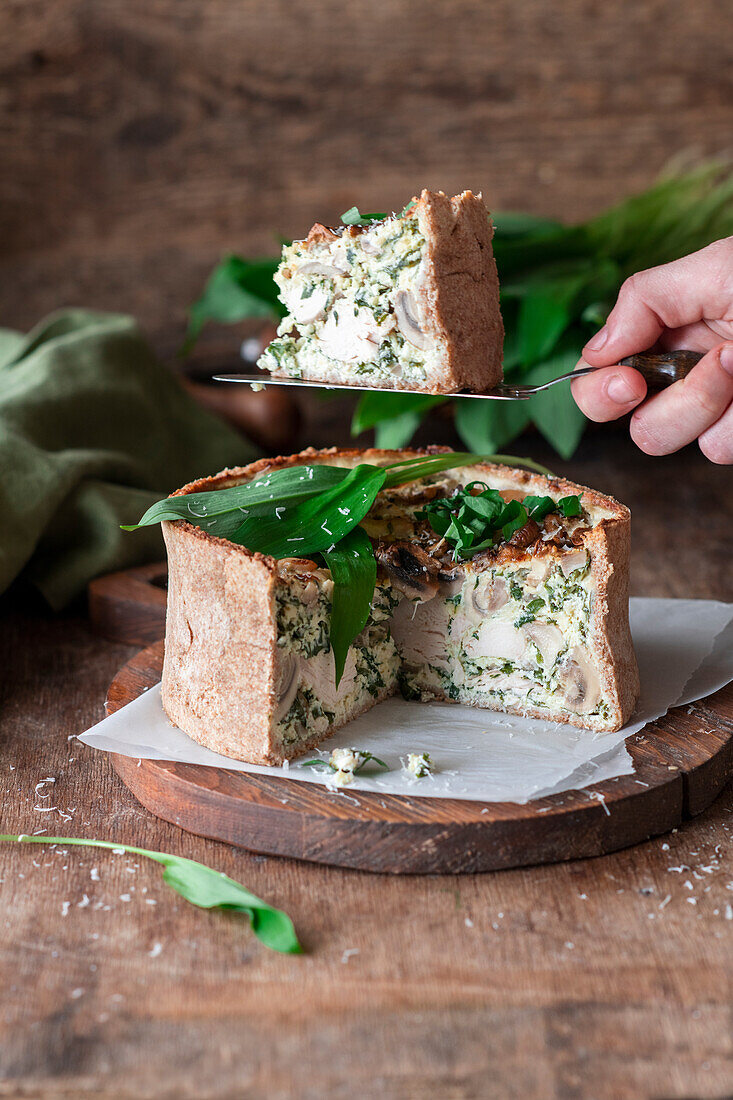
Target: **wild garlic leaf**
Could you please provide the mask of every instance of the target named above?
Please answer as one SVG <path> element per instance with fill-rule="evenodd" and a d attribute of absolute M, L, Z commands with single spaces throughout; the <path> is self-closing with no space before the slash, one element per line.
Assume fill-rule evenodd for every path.
<path fill-rule="evenodd" d="M 578 276 L 555 281 L 547 286 L 527 294 L 521 302 L 518 321 L 518 336 L 520 360 L 523 366 L 530 366 L 547 358 L 571 322 L 571 304 L 582 288 L 586 276 L 582 274 Z"/>
<path fill-rule="evenodd" d="M 217 490 L 169 497 L 153 504 L 136 525 L 126 525 L 121 529 L 129 531 L 161 522 L 184 519 L 196 526 L 207 528 L 210 521 L 228 513 L 240 516 L 236 527 L 242 524 L 244 510 L 260 505 L 271 507 L 306 499 L 325 489 L 329 489 L 343 482 L 350 471 L 336 466 L 313 464 L 270 471 L 266 471 L 246 483 Z"/>
<path fill-rule="evenodd" d="M 407 445 L 414 435 L 423 420 L 426 408 L 418 410 L 405 412 L 399 415 L 382 420 L 375 425 L 374 443 L 376 448 L 391 450 L 399 449 Z"/>
<path fill-rule="evenodd" d="M 549 496 L 534 496 L 530 495 L 525 497 L 523 502 L 527 510 L 529 518 L 533 519 L 538 523 L 542 521 L 544 517 L 552 512 L 557 510 L 559 503 Z"/>
<path fill-rule="evenodd" d="M 513 534 L 527 523 L 528 518 L 527 511 L 523 504 L 516 500 L 509 501 L 505 508 L 500 514 L 496 521 L 497 524 L 501 529 L 502 536 L 505 541 L 509 541 Z"/>
<path fill-rule="evenodd" d="M 579 495 L 571 495 L 555 500 L 548 496 L 526 496 L 523 501 L 530 517 L 539 523 L 550 513 L 559 512 L 566 517 L 583 515 Z"/>
<path fill-rule="evenodd" d="M 409 413 L 421 414 L 429 409 L 446 402 L 447 398 L 441 396 L 428 394 L 404 394 L 380 391 L 372 391 L 360 396 L 351 424 L 351 435 L 355 436 L 378 424 L 383 424 Z"/>
<path fill-rule="evenodd" d="M 479 453 L 489 453 L 502 447 L 516 437 L 530 421 L 530 413 L 526 401 L 484 401 L 464 398 L 454 400 L 456 429 L 463 443 Z"/>
<path fill-rule="evenodd" d="M 559 509 L 565 517 L 574 517 L 582 515 L 582 508 L 579 495 L 572 495 L 559 499 L 558 506 Z"/>
<path fill-rule="evenodd" d="M 382 488 L 395 488 L 409 482 L 483 461 L 482 455 L 450 452 L 436 455 L 417 455 L 381 466 L 363 463 L 351 469 L 316 464 L 263 473 L 249 483 L 211 492 L 173 497 L 156 503 L 143 517 L 138 526 L 183 518 L 205 530 L 275 558 L 322 555 L 335 581 L 329 634 L 336 668 L 336 686 L 341 679 L 349 646 L 366 625 L 376 581 L 376 563 L 369 538 L 359 526 Z M 451 501 L 434 501 L 434 521 L 465 557 L 476 550 L 478 539 L 492 541 L 491 526 L 515 529 L 518 519 L 516 507 L 504 504 L 499 492 L 487 488 L 476 498 L 464 489 L 459 514 L 454 516 Z M 493 456 L 494 462 L 518 462 L 539 468 L 529 460 L 515 460 L 508 456 Z"/>
<path fill-rule="evenodd" d="M 564 459 L 570 458 L 576 449 L 585 427 L 586 419 L 572 398 L 569 381 L 556 385 L 530 398 L 527 404 L 533 421 L 547 440 Z M 551 359 L 535 367 L 525 376 L 528 383 L 537 384 L 547 381 L 573 369 L 578 357 L 574 350 L 561 351 Z"/>
<path fill-rule="evenodd" d="M 347 472 L 343 480 L 333 487 L 299 503 L 274 508 L 269 515 L 246 518 L 231 538 L 253 550 L 278 558 L 306 556 L 326 550 L 338 543 L 364 518 L 385 483 L 386 472 L 381 468 L 367 464 L 360 464 Z"/>
<path fill-rule="evenodd" d="M 518 236 L 525 239 L 529 233 L 536 235 L 549 232 L 554 233 L 563 228 L 560 222 L 531 214 L 514 211 L 492 212 L 492 219 L 495 230 L 495 237 L 503 240 Z"/>
<path fill-rule="evenodd" d="M 631 196 L 584 224 L 570 226 L 520 213 L 496 213 L 493 247 L 501 284 L 501 301 L 506 333 L 504 363 L 506 380 L 521 380 L 528 364 L 543 366 L 561 342 L 578 357 L 584 343 L 608 313 L 625 276 L 696 251 L 715 240 L 733 236 L 733 174 L 729 164 L 712 161 L 678 175 L 662 178 L 643 194 Z M 586 424 L 565 387 L 555 401 L 541 394 L 514 414 L 488 409 L 485 421 L 468 407 L 486 403 L 459 401 L 456 423 L 457 432 L 467 447 L 482 453 L 503 447 L 525 428 L 529 415 L 560 455 L 571 456 Z M 272 277 L 279 260 L 249 261 L 229 256 L 216 268 L 203 295 L 190 312 L 189 348 L 206 320 L 229 323 L 253 316 L 281 316 L 283 312 Z M 431 407 L 427 404 L 409 411 L 387 408 L 370 426 L 379 426 L 380 444 L 405 445 Z M 356 206 L 342 216 L 345 223 L 368 224 L 387 215 L 361 215 Z M 567 299 L 567 279 L 578 278 L 578 294 Z M 362 406 L 361 402 L 352 429 L 357 435 Z M 557 386 L 546 394 L 557 394 Z"/>
<path fill-rule="evenodd" d="M 231 323 L 249 318 L 263 318 L 275 319 L 284 315 L 284 309 L 277 296 L 277 288 L 273 278 L 280 261 L 275 258 L 249 260 L 233 255 L 224 258 L 213 271 L 200 298 L 190 307 L 188 328 L 181 354 L 187 354 L 192 349 L 202 329 L 207 322 Z"/>
<path fill-rule="evenodd" d="M 0 835 L 0 841 L 96 847 L 143 856 L 162 865 L 164 881 L 185 899 L 200 908 L 217 908 L 233 910 L 247 915 L 254 933 L 267 948 L 283 953 L 300 953 L 302 950 L 290 918 L 250 892 L 242 885 L 224 874 L 196 861 L 169 854 L 113 842 L 86 838 L 55 837 L 22 835 Z"/>
<path fill-rule="evenodd" d="M 284 913 L 268 905 L 247 890 L 239 883 L 225 875 L 195 861 L 169 856 L 156 860 L 164 865 L 163 877 L 165 882 L 191 903 L 203 908 L 220 908 L 244 913 L 249 917 L 253 932 L 267 947 L 282 953 L 301 953 L 301 948 L 290 918 Z"/>
<path fill-rule="evenodd" d="M 418 456 L 382 467 L 366 464 L 351 469 L 323 464 L 296 466 L 262 473 L 248 483 L 212 491 L 168 497 L 151 506 L 137 524 L 123 526 L 128 531 L 162 522 L 183 519 L 216 535 L 227 538 L 273 556 L 299 556 L 297 551 L 316 552 L 324 545 L 328 546 L 362 520 L 383 484 L 393 487 L 447 469 L 481 461 L 481 456 L 451 452 L 444 455 Z M 302 525 L 312 526 L 317 517 L 319 530 L 303 536 Z M 310 548 L 295 546 L 295 542 L 307 542 Z M 293 545 L 282 543 L 287 536 L 293 540 Z"/>
<path fill-rule="evenodd" d="M 385 219 L 388 215 L 385 213 L 369 213 L 361 214 L 358 207 L 354 206 L 341 215 L 340 219 L 344 225 L 353 226 L 367 226 Z"/>
<path fill-rule="evenodd" d="M 466 452 L 448 452 L 434 455 L 420 455 L 388 464 L 383 468 L 388 471 L 384 488 L 393 488 L 417 480 L 453 469 L 457 469 L 491 460 L 490 457 Z"/>
<path fill-rule="evenodd" d="M 507 541 L 532 518 L 539 522 L 548 514 L 559 511 L 566 516 L 583 514 L 578 496 L 568 496 L 556 501 L 548 496 L 526 496 L 523 501 L 513 500 L 505 502 L 499 491 L 490 488 L 479 480 L 465 485 L 450 496 L 433 500 L 416 513 L 418 519 L 426 520 L 438 536 L 443 538 L 453 546 L 458 557 L 468 558 L 499 543 L 502 539 Z"/>
<path fill-rule="evenodd" d="M 385 488 L 390 488 L 452 469 L 458 469 L 467 466 L 485 463 L 513 466 L 523 466 L 547 476 L 553 476 L 547 468 L 527 458 L 501 454 L 485 454 L 466 452 L 448 452 L 432 455 L 421 455 L 389 464 L 383 467 L 389 471 Z"/>
<path fill-rule="evenodd" d="M 335 681 L 337 688 L 342 677 L 349 648 L 356 637 L 363 630 L 369 616 L 376 583 L 376 562 L 371 543 L 365 531 L 358 526 L 352 530 L 333 547 L 322 552 L 334 583 L 330 624 L 330 640 L 335 662 Z"/>

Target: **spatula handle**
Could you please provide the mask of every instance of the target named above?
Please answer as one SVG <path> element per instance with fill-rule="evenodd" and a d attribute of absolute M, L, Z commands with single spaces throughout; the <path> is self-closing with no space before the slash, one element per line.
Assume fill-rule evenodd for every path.
<path fill-rule="evenodd" d="M 653 353 L 647 352 L 626 357 L 620 361 L 621 365 L 632 367 L 642 375 L 647 383 L 648 392 L 657 392 L 686 377 L 702 357 L 702 353 L 686 350 L 678 350 L 661 353 Z"/>

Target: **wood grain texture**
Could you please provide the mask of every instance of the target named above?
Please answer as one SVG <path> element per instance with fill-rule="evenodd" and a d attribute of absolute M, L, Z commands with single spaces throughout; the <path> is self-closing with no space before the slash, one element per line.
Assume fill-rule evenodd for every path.
<path fill-rule="evenodd" d="M 262 857 L 186 834 L 145 812 L 115 776 L 106 757 L 66 738 L 101 717 L 105 686 L 131 647 L 100 643 L 80 620 L 6 608 L 0 633 L 0 658 L 8 673 L 0 719 L 3 829 L 31 832 L 38 828 L 131 842 L 200 859 L 232 876 L 293 915 L 308 954 L 288 959 L 266 951 L 237 918 L 193 909 L 162 885 L 159 869 L 145 862 L 93 851 L 0 846 L 1 976 L 0 1095 L 25 1100 L 140 1100 L 327 1099 L 352 1095 L 374 1100 L 505 1097 L 535 1100 L 723 1097 L 733 1084 L 729 891 L 733 810 L 730 791 L 709 810 L 671 835 L 604 858 L 485 875 L 409 877 L 376 876 Z M 34 785 L 49 775 L 56 778 L 50 803 L 35 796 Z M 48 804 L 73 817 L 35 810 Z"/>
<path fill-rule="evenodd" d="M 0 10 L 0 131 L 4 164 L 0 180 L 0 322 L 25 327 L 63 303 L 129 310 L 138 316 L 165 352 L 178 346 L 186 307 L 223 250 L 272 253 L 275 233 L 298 235 L 317 218 L 328 221 L 356 202 L 365 209 L 400 208 L 413 192 L 425 186 L 456 194 L 467 187 L 483 190 L 490 205 L 580 219 L 649 184 L 668 159 L 681 153 L 716 154 L 729 148 L 732 44 L 718 0 L 648 0 L 601 5 L 585 0 L 499 0 L 489 5 L 470 0 L 360 0 L 347 6 L 330 0 L 129 0 L 10 0 Z"/>
<path fill-rule="evenodd" d="M 164 636 L 166 607 L 167 563 L 161 562 L 122 571 L 93 579 L 88 586 L 88 608 L 90 625 L 100 635 L 110 641 L 142 645 L 146 645 Z"/>
<path fill-rule="evenodd" d="M 180 763 L 113 756 L 113 767 L 147 810 L 194 833 L 269 855 L 287 856 L 335 866 L 395 874 L 474 873 L 595 856 L 624 848 L 679 826 L 685 816 L 706 810 L 733 775 L 733 684 L 691 708 L 675 709 L 626 741 L 634 763 L 635 774 L 519 806 L 512 803 L 481 803 L 447 799 L 407 798 L 352 790 L 343 798 L 319 786 L 276 777 Z M 165 644 L 160 640 L 131 659 L 112 680 L 105 706 L 107 714 L 114 713 L 160 682 Z"/>

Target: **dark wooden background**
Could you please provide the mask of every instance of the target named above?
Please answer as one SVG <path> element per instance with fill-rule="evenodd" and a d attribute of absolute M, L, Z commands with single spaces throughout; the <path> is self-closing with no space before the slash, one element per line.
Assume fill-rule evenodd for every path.
<path fill-rule="evenodd" d="M 579 219 L 650 183 L 660 168 L 680 153 L 713 154 L 730 148 L 733 75 L 729 4 L 714 0 L 624 0 L 610 5 L 589 0 L 265 0 L 7 0 L 0 9 L 0 325 L 27 326 L 58 305 L 81 304 L 135 312 L 165 353 L 178 346 L 186 305 L 196 296 L 209 269 L 224 250 L 272 253 L 275 233 L 298 234 L 318 216 L 329 221 L 354 202 L 369 210 L 399 207 L 421 185 L 453 190 L 482 188 L 490 204 Z"/>

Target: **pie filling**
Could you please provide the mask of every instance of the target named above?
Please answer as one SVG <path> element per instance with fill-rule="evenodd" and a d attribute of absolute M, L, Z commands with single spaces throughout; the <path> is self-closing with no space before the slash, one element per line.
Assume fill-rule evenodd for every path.
<path fill-rule="evenodd" d="M 347 382 L 357 379 L 386 382 L 398 380 L 418 386 L 441 361 L 440 346 L 427 330 L 421 291 L 425 270 L 426 243 L 414 214 L 402 213 L 368 227 L 314 228 L 307 241 L 297 241 L 283 249 L 283 258 L 275 278 L 280 291 L 279 296 L 288 312 L 278 328 L 278 336 L 265 350 L 257 365 L 274 374 Z"/>
<path fill-rule="evenodd" d="M 419 492 L 383 493 L 363 524 L 374 544 L 379 576 L 367 625 L 351 647 L 341 683 L 334 687 L 334 664 L 329 639 L 332 582 L 327 570 L 303 559 L 287 559 L 278 563 L 279 581 L 276 598 L 280 679 L 279 700 L 272 720 L 287 756 L 301 743 L 314 743 L 381 699 L 400 691 L 407 699 L 448 700 L 493 710 L 538 710 L 549 718 L 573 716 L 577 725 L 604 723 L 611 715 L 591 647 L 595 582 L 583 536 L 592 526 L 588 515 L 568 520 L 556 514 L 546 516 L 533 543 L 523 546 L 527 533 L 466 560 L 456 560 L 437 536 L 414 515 L 432 492 L 424 484 Z"/>

